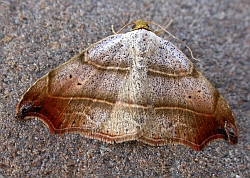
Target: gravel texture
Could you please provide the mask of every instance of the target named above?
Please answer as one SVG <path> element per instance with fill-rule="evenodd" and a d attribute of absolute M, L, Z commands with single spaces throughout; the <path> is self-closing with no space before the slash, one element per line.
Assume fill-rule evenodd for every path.
<path fill-rule="evenodd" d="M 188 0 L 167 1 L 141 0 L 113 1 L 109 0 L 95 1 L 70 1 L 16 0 L 9 1 L 1 0 L 0 5 L 0 96 L 0 177 L 122 177 L 237 177 L 250 177 L 250 38 L 250 0 L 209 1 L 205 0 Z M 220 92 L 229 104 L 234 112 L 239 131 L 239 144 L 233 146 L 222 140 L 213 141 L 199 153 L 181 145 L 170 145 L 159 147 L 152 147 L 136 141 L 122 143 L 113 145 L 86 138 L 78 134 L 52 135 L 40 119 L 30 119 L 23 123 L 14 118 L 16 104 L 27 89 L 38 79 L 57 66 L 68 60 L 93 43 L 111 34 L 111 24 L 117 30 L 127 23 L 137 20 L 138 17 L 155 22 L 163 26 L 173 19 L 173 23 L 167 30 L 189 45 L 193 52 L 195 57 L 202 61 L 194 64 Z M 162 38 L 172 40 L 167 34 L 160 34 Z M 181 44 L 180 48 L 189 56 L 189 52 Z M 151 27 L 157 30 L 156 26 Z"/>

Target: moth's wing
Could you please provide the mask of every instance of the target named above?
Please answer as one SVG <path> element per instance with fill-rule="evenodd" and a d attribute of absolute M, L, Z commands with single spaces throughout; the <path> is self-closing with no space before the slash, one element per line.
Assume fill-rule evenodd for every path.
<path fill-rule="evenodd" d="M 90 47 L 79 55 L 55 69 L 51 71 L 39 80 L 24 94 L 19 103 L 16 110 L 16 117 L 22 119 L 35 116 L 43 120 L 48 126 L 52 133 L 79 132 L 87 136 L 110 142 L 121 142 L 125 140 L 131 140 L 136 139 L 138 127 L 137 118 L 140 118 L 140 114 L 145 111 L 132 110 L 118 101 L 118 96 L 129 72 L 129 65 L 127 57 L 123 52 L 126 47 L 122 45 L 121 41 L 124 37 L 121 35 L 116 35 L 107 38 L 96 44 Z"/>
<path fill-rule="evenodd" d="M 201 150 L 209 141 L 216 139 L 223 139 L 227 140 L 232 144 L 237 143 L 238 135 L 236 124 L 233 114 L 227 103 L 219 93 L 205 77 L 196 69 L 192 63 L 179 49 L 169 42 L 157 37 L 154 46 L 148 54 L 148 59 L 151 59 L 148 68 L 148 80 L 151 104 L 153 109 L 149 114 L 151 114 L 150 120 L 144 130 L 144 136 L 139 139 L 145 142 L 154 145 L 160 145 L 175 142 L 187 145 L 195 150 Z"/>

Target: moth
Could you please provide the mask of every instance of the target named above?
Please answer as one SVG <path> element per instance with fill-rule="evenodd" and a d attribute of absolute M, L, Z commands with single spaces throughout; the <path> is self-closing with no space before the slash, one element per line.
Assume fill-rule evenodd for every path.
<path fill-rule="evenodd" d="M 186 55 L 170 42 L 161 38 L 151 31 L 147 22 L 138 19 L 134 24 L 132 31 L 124 34 L 114 34 L 92 45 L 70 60 L 51 71 L 36 82 L 22 97 L 16 108 L 16 117 L 21 120 L 37 117 L 43 121 L 53 134 L 62 134 L 70 132 L 78 132 L 87 137 L 96 139 L 111 143 L 117 143 L 134 140 L 140 141 L 153 146 L 165 145 L 171 143 L 183 144 L 195 150 L 199 151 L 211 141 L 217 139 L 227 140 L 232 144 L 236 144 L 238 139 L 238 131 L 232 111 L 224 99 L 214 87 L 196 68 Z"/>

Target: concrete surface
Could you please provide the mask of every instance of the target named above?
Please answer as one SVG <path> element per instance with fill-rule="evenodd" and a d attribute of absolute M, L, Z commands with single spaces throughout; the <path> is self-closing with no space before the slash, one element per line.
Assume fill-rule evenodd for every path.
<path fill-rule="evenodd" d="M 0 79 L 1 83 L 0 88 L 0 176 L 5 177 L 133 177 L 237 177 L 250 177 L 250 46 L 250 0 L 209 1 L 205 0 L 191 0 L 163 1 L 143 0 L 113 1 L 109 0 L 95 1 L 90 0 L 69 2 L 65 0 L 60 1 L 24 0 L 0 0 Z M 170 145 L 159 147 L 152 147 L 135 141 L 112 145 L 98 141 L 85 138 L 78 134 L 52 135 L 44 124 L 39 119 L 32 119 L 25 122 L 20 122 L 14 118 L 16 104 L 27 89 L 38 79 L 52 69 L 66 61 L 91 44 L 111 34 L 111 25 L 113 24 L 116 30 L 129 22 L 137 20 L 138 17 L 155 22 L 163 26 L 173 19 L 173 23 L 167 30 L 188 44 L 195 56 L 202 60 L 196 66 L 221 93 L 233 110 L 239 130 L 239 142 L 235 147 L 222 140 L 212 142 L 199 153 L 181 145 Z M 167 34 L 161 34 L 161 38 L 170 39 Z M 188 55 L 188 51 L 182 46 L 180 48 Z"/>

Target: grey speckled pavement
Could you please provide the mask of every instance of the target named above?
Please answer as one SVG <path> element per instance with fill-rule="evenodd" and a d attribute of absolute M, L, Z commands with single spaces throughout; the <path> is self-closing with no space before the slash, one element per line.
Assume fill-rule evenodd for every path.
<path fill-rule="evenodd" d="M 249 0 L 207 1 L 203 0 L 191 1 L 152 1 L 88 1 L 35 1 L 1 0 L 0 5 L 0 81 L 0 128 L 0 177 L 108 177 L 223 177 L 250 177 L 250 79 L 250 4 Z M 33 83 L 48 72 L 79 53 L 93 43 L 112 34 L 111 25 L 117 30 L 127 23 L 137 20 L 138 16 L 144 20 L 153 21 L 164 26 L 173 18 L 173 23 L 167 30 L 189 45 L 195 57 L 202 61 L 195 64 L 198 69 L 220 92 L 233 110 L 239 131 L 239 140 L 237 145 L 233 146 L 222 140 L 213 141 L 199 153 L 181 145 L 170 145 L 158 147 L 153 147 L 135 141 L 112 145 L 99 141 L 86 138 L 78 134 L 53 135 L 39 119 L 33 119 L 22 123 L 15 118 L 15 107 L 20 98 Z M 174 43 L 178 43 L 166 34 L 160 34 L 162 38 L 170 40 Z M 179 47 L 189 56 L 187 49 L 181 45 Z M 155 26 L 150 26 L 156 30 Z"/>

